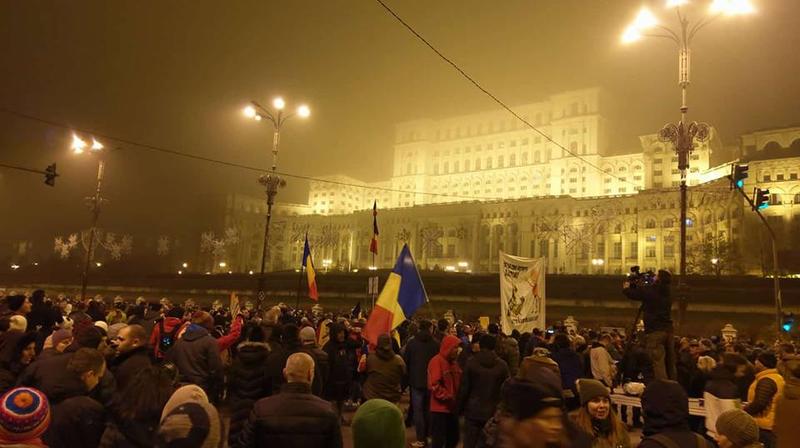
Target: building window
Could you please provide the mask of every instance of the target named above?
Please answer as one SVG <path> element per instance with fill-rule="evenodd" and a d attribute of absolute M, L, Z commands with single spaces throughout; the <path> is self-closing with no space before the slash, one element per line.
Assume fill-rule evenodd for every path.
<path fill-rule="evenodd" d="M 638 241 L 633 241 L 631 242 L 630 243 L 630 251 L 628 254 L 628 258 L 638 258 Z"/>
<path fill-rule="evenodd" d="M 656 250 L 655 246 L 648 246 L 647 248 L 646 246 L 645 256 L 648 258 L 655 258 L 656 256 Z"/>
<path fill-rule="evenodd" d="M 481 168 L 481 159 L 476 159 L 475 162 L 475 170 L 480 170 Z"/>
<path fill-rule="evenodd" d="M 670 258 L 674 257 L 675 253 L 674 246 L 673 244 L 666 244 L 668 245 L 664 245 L 663 252 L 663 256 L 666 258 Z"/>
<path fill-rule="evenodd" d="M 470 169 L 470 162 L 469 160 L 465 160 L 464 163 L 464 169 L 465 171 L 469 171 Z"/>
<path fill-rule="evenodd" d="M 621 259 L 622 257 L 622 243 L 620 242 L 614 242 L 613 249 L 613 251 L 611 255 L 611 258 L 616 259 Z"/>
<path fill-rule="evenodd" d="M 503 168 L 504 166 L 504 155 L 503 157 L 502 155 L 498 157 L 498 168 Z"/>
<path fill-rule="evenodd" d="M 487 158 L 486 161 L 486 169 L 492 169 L 492 160 L 491 158 Z"/>
<path fill-rule="evenodd" d="M 783 181 L 784 179 L 784 174 L 777 174 L 776 179 L 778 181 Z"/>
<path fill-rule="evenodd" d="M 460 162 L 456 161 L 454 163 L 454 172 L 457 173 L 459 172 L 459 163 Z"/>
<path fill-rule="evenodd" d="M 782 203 L 781 195 L 776 193 L 774 193 L 770 195 L 770 199 L 769 204 L 772 205 L 781 205 Z"/>
<path fill-rule="evenodd" d="M 540 240 L 539 243 L 539 251 L 538 256 L 541 257 L 548 257 L 549 255 L 549 240 Z"/>
<path fill-rule="evenodd" d="M 769 174 L 764 174 L 763 177 L 763 181 L 766 182 L 770 182 L 771 180 L 771 175 Z"/>
<path fill-rule="evenodd" d="M 510 157 L 510 166 L 512 167 L 516 166 L 516 156 L 515 154 L 511 154 Z"/>
<path fill-rule="evenodd" d="M 438 175 L 439 173 L 439 167 L 438 163 L 434 163 L 433 168 L 433 173 L 434 175 Z"/>
<path fill-rule="evenodd" d="M 445 174 L 449 174 L 449 162 L 445 162 L 443 165 L 443 173 Z"/>

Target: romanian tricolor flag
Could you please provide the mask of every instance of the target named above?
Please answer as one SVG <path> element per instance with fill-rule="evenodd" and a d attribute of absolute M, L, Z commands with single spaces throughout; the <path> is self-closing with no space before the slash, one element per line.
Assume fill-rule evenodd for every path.
<path fill-rule="evenodd" d="M 308 239 L 306 234 L 305 240 L 304 251 L 302 261 L 302 267 L 306 270 L 309 290 L 308 297 L 315 301 L 318 301 L 318 292 L 315 277 L 315 272 Z"/>
<path fill-rule="evenodd" d="M 369 251 L 377 255 L 378 249 L 378 236 L 379 234 L 377 222 L 377 202 L 375 199 L 373 207 L 373 235 L 371 240 L 370 245 Z"/>
<path fill-rule="evenodd" d="M 397 327 L 405 320 L 411 317 L 418 308 L 427 302 L 427 296 L 418 271 L 408 246 L 404 245 L 397 261 L 384 286 L 370 315 L 364 330 L 364 336 L 371 344 L 377 344 L 378 337 L 382 334 L 388 334 Z"/>

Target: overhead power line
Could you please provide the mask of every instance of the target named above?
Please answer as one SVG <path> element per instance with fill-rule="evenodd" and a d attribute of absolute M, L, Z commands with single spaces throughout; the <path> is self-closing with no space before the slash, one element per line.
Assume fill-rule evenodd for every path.
<path fill-rule="evenodd" d="M 598 166 L 582 157 L 578 154 L 568 149 L 554 140 L 546 133 L 537 128 L 477 81 L 456 63 L 445 55 L 435 46 L 417 31 L 382 0 L 375 1 L 419 40 L 429 48 L 445 62 L 452 67 L 464 78 L 479 90 L 529 128 L 539 134 L 548 141 L 572 156 L 580 160 L 603 174 L 608 175 L 633 186 L 637 186 L 636 184 L 625 179 L 604 171 Z"/>

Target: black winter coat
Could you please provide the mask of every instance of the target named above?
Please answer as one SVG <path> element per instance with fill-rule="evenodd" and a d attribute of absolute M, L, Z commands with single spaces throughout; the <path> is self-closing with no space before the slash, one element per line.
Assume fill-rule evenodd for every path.
<path fill-rule="evenodd" d="M 418 389 L 427 389 L 428 385 L 427 371 L 429 362 L 439 351 L 439 345 L 428 332 L 420 332 L 408 341 L 403 357 L 406 364 L 409 380 L 409 386 Z"/>
<path fill-rule="evenodd" d="M 87 396 L 78 396 L 63 401 L 51 409 L 51 423 L 42 440 L 50 447 L 73 447 L 96 448 L 104 432 L 106 424 L 106 410 L 99 402 Z"/>
<path fill-rule="evenodd" d="M 338 342 L 334 339 L 336 334 L 332 327 L 331 332 L 332 339 L 326 343 L 322 350 L 328 354 L 329 372 L 327 382 L 324 389 L 324 395 L 326 399 L 333 400 L 345 400 L 349 390 L 349 385 L 352 380 L 357 364 L 355 353 L 352 349 L 348 347 L 347 341 L 342 342 Z"/>
<path fill-rule="evenodd" d="M 466 364 L 466 368 L 463 373 L 458 398 L 458 405 L 459 413 L 463 413 L 464 417 L 471 420 L 484 422 L 490 419 L 493 415 L 501 397 L 500 391 L 503 383 L 509 376 L 509 371 L 507 363 L 498 357 L 493 351 L 486 350 L 477 352 Z"/>
<path fill-rule="evenodd" d="M 109 362 L 109 368 L 114 375 L 117 383 L 118 390 L 122 391 L 138 372 L 152 365 L 149 347 L 143 346 L 134 349 L 126 353 L 121 354 Z"/>
<path fill-rule="evenodd" d="M 582 357 L 572 349 L 568 348 L 556 348 L 551 354 L 551 359 L 557 363 L 559 368 L 563 390 L 571 390 L 576 397 L 577 395 L 576 380 L 582 378 L 584 370 Z"/>
<path fill-rule="evenodd" d="M 277 395 L 262 399 L 255 403 L 252 413 L 243 428 L 237 441 L 231 447 L 256 448 L 290 447 L 295 448 L 342 448 L 342 438 L 339 418 L 330 403 L 311 394 L 310 385 L 305 383 L 286 383 Z"/>
<path fill-rule="evenodd" d="M 223 364 L 219 352 L 217 341 L 208 332 L 205 328 L 192 324 L 188 328 L 183 335 L 166 354 L 166 360 L 173 363 L 177 368 L 182 382 L 196 384 L 205 390 L 213 403 L 220 395 L 223 382 Z"/>
<path fill-rule="evenodd" d="M 266 361 L 269 354 L 269 346 L 265 343 L 244 341 L 238 345 L 238 352 L 228 372 L 228 397 L 231 414 L 229 436 L 228 440 L 232 443 L 236 440 L 243 425 L 249 416 L 256 401 L 269 395 L 270 391 L 270 384 L 267 376 Z"/>

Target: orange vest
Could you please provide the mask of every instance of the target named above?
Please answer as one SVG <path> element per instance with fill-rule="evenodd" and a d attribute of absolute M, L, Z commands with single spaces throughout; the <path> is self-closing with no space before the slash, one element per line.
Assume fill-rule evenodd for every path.
<path fill-rule="evenodd" d="M 756 378 L 750 386 L 748 392 L 748 402 L 752 402 L 755 397 L 755 392 L 758 381 L 764 378 L 768 378 L 774 381 L 777 386 L 777 391 L 767 409 L 761 414 L 757 416 L 753 416 L 759 428 L 771 431 L 774 425 L 776 404 L 782 396 L 785 382 L 782 376 L 778 373 L 776 369 L 767 369 L 756 374 Z"/>

